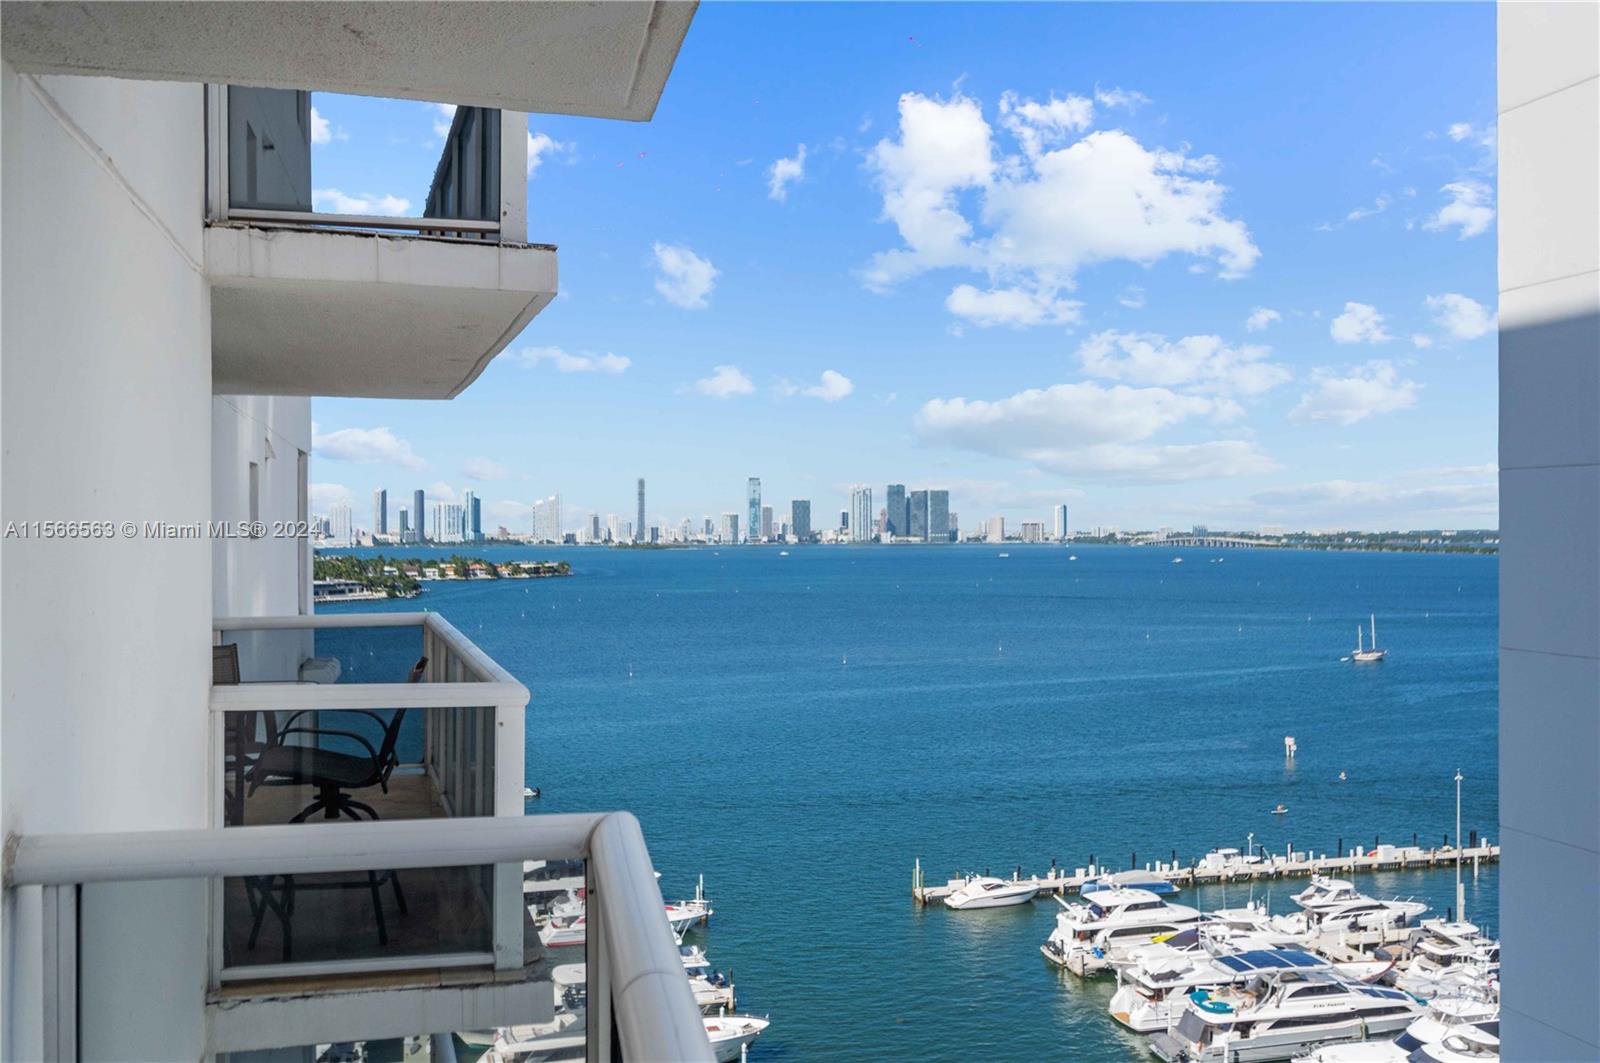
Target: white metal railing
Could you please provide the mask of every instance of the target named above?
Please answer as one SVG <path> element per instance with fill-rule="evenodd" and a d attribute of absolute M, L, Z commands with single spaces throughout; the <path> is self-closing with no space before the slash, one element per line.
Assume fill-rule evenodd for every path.
<path fill-rule="evenodd" d="M 25 836 L 7 839 L 4 888 L 41 887 L 46 891 L 46 910 L 71 910 L 74 887 L 86 883 L 131 882 L 495 864 L 520 868 L 525 859 L 589 861 L 587 968 L 588 974 L 587 1059 L 593 1061 L 671 1059 L 694 1063 L 714 1058 L 663 909 L 663 901 L 637 819 L 625 812 L 459 820 L 428 820 L 103 834 Z M 63 1032 L 76 1026 L 76 1001 L 55 998 L 74 991 L 64 979 L 56 994 L 47 993 L 46 1009 Z M 76 953 L 76 940 L 53 945 Z"/>
<path fill-rule="evenodd" d="M 259 227 L 284 227 L 411 232 L 440 239 L 494 240 L 505 243 L 527 242 L 527 113 L 500 110 L 498 128 L 478 133 L 491 141 L 494 153 L 483 158 L 482 167 L 495 167 L 492 173 L 474 174 L 470 167 L 460 167 L 462 120 L 455 120 L 442 150 L 438 172 L 457 174 L 462 178 L 477 177 L 486 202 L 474 205 L 479 217 L 453 218 L 439 216 L 436 207 L 427 218 L 318 212 L 310 208 L 310 198 L 301 201 L 301 210 L 234 204 L 230 172 L 229 85 L 206 85 L 206 217 L 212 223 L 243 223 Z M 292 147 L 310 156 L 309 128 L 297 132 L 306 139 Z M 427 198 L 430 204 L 444 202 L 437 194 L 438 174 Z M 291 145 L 283 144 L 278 151 L 288 151 Z M 455 202 L 465 204 L 470 197 Z"/>
<path fill-rule="evenodd" d="M 436 612 L 217 618 L 213 623 L 215 640 L 243 642 L 241 657 L 277 656 L 294 665 L 310 654 L 317 630 L 417 629 L 417 654 L 428 659 L 422 682 L 318 683 L 256 681 L 210 687 L 213 825 L 242 822 L 244 782 L 240 757 L 232 772 L 225 770 L 230 714 L 273 712 L 286 714 L 352 710 L 425 710 L 421 761 L 396 770 L 424 773 L 447 816 L 457 823 L 472 817 L 523 817 L 525 711 L 529 690 Z M 488 966 L 511 971 L 524 963 L 521 863 L 494 866 L 492 887 L 482 899 L 492 912 L 491 952 L 456 951 L 265 964 L 230 963 L 225 950 L 224 888 L 220 880 L 213 889 L 212 964 L 218 981 L 427 968 Z M 228 815 L 231 783 L 233 816 Z M 302 831 L 307 823 L 287 828 Z"/>

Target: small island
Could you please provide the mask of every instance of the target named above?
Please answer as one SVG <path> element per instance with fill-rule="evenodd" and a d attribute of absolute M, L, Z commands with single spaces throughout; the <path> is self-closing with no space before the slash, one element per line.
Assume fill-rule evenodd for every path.
<path fill-rule="evenodd" d="M 320 602 L 414 597 L 422 592 L 424 582 L 439 580 L 533 579 L 571 576 L 571 565 L 566 561 L 524 561 L 492 562 L 479 558 L 457 555 L 439 559 L 426 559 L 377 556 L 368 559 L 344 555 L 325 556 L 318 554 L 313 561 L 314 600 Z"/>

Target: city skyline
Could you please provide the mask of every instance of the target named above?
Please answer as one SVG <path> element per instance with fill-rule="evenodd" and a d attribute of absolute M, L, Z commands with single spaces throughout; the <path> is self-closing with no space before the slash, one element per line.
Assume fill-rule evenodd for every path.
<path fill-rule="evenodd" d="M 381 486 L 422 482 L 437 499 L 483 494 L 486 518 L 525 527 L 532 499 L 560 488 L 570 511 L 625 512 L 637 528 L 667 513 L 751 514 L 728 489 L 759 468 L 770 497 L 806 497 L 829 507 L 856 482 L 945 485 L 969 514 L 1003 514 L 1009 522 L 1068 501 L 1086 524 L 1386 528 L 1483 527 L 1497 525 L 1493 8 L 1246 8 L 865 9 L 849 42 L 829 38 L 827 9 L 710 7 L 686 42 L 664 110 L 648 127 L 533 115 L 529 232 L 566 249 L 557 301 L 449 407 L 423 409 L 383 400 L 317 400 L 312 479 L 320 510 Z M 315 187 L 347 195 L 419 203 L 438 150 L 426 104 L 315 94 L 330 135 L 312 148 Z M 1290 110 L 1260 106 L 1299 82 L 1307 63 L 1365 73 Z M 616 489 L 642 468 L 664 504 L 642 522 Z M 1199 33 L 1216 42 L 1203 66 L 1190 45 Z"/>

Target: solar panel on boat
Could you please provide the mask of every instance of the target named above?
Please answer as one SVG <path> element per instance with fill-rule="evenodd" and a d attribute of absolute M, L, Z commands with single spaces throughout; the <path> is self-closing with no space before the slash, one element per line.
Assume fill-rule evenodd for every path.
<path fill-rule="evenodd" d="M 1293 950 L 1252 950 L 1236 954 L 1218 957 L 1218 962 L 1239 973 L 1266 970 L 1285 970 L 1324 966 L 1324 962 L 1304 952 Z"/>

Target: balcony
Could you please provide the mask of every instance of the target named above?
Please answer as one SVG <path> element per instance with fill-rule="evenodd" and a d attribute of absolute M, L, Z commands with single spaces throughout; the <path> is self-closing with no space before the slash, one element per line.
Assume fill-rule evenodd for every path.
<path fill-rule="evenodd" d="M 312 210 L 309 92 L 232 86 L 207 86 L 207 217 L 204 264 L 211 291 L 213 388 L 218 393 L 449 399 L 465 388 L 556 294 L 556 250 L 526 242 L 526 113 L 458 106 L 420 217 L 325 213 Z"/>

